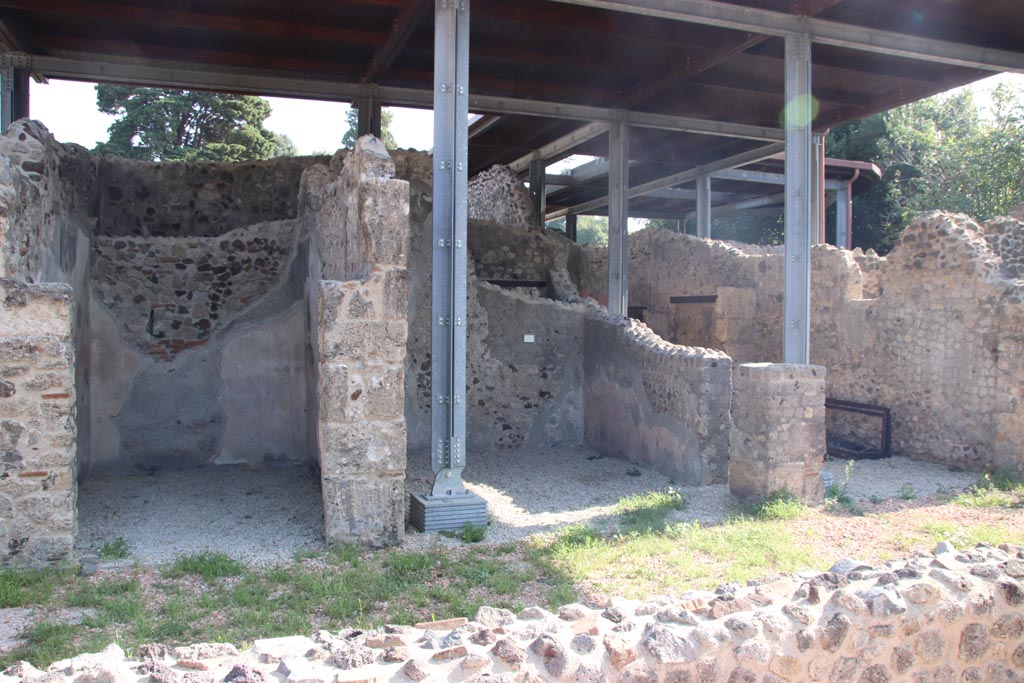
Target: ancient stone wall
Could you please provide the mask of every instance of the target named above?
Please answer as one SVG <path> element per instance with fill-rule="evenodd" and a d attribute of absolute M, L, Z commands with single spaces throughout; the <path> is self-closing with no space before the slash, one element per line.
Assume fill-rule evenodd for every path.
<path fill-rule="evenodd" d="M 172 648 L 156 644 L 141 646 L 130 660 L 116 644 L 95 655 L 82 655 L 54 663 L 43 672 L 22 661 L 4 672 L 3 681 L 105 680 L 143 683 L 151 677 L 170 683 L 192 680 L 198 668 L 211 680 L 281 680 L 285 683 L 355 683 L 359 681 L 448 681 L 452 683 L 535 683 L 539 681 L 591 683 L 781 683 L 785 681 L 820 683 L 1021 683 L 1024 679 L 1024 552 L 1018 545 L 984 546 L 958 553 L 943 542 L 934 551 L 875 567 L 843 558 L 828 571 L 777 574 L 709 591 L 688 591 L 679 596 L 629 600 L 613 598 L 597 609 L 583 604 L 564 605 L 554 613 L 535 605 L 516 613 L 482 606 L 473 617 L 371 629 L 355 629 L 258 640 L 241 653 L 231 644 L 208 643 Z"/>
<path fill-rule="evenodd" d="M 710 350 L 681 347 L 664 342 L 648 328 L 634 321 L 595 313 L 585 321 L 585 368 L 584 397 L 585 433 L 588 444 L 600 453 L 649 465 L 683 485 L 700 485 L 725 482 L 729 456 L 729 411 L 732 361 L 723 353 Z"/>
<path fill-rule="evenodd" d="M 820 245 L 812 250 L 811 362 L 827 368 L 827 394 L 832 397 L 886 406 L 893 411 L 893 447 L 900 453 L 972 469 L 995 468 L 1024 473 L 1024 421 L 1020 416 L 1024 370 L 1021 362 L 1024 327 L 1020 273 L 1024 223 L 1006 218 L 980 226 L 966 217 L 933 212 L 910 224 L 887 258 Z M 648 306 L 646 318 L 653 329 L 671 342 L 722 349 L 738 362 L 781 361 L 783 257 L 779 251 L 740 250 L 731 245 L 650 229 L 630 237 L 630 304 Z M 606 252 L 589 247 L 581 251 L 580 288 L 600 295 L 606 288 Z M 861 440 L 879 442 L 880 422 L 830 411 L 829 428 Z M 671 296 L 716 296 L 712 303 L 671 304 Z"/>
<path fill-rule="evenodd" d="M 407 183 L 393 178 L 395 167 L 380 141 L 367 136 L 358 140 L 353 153 L 336 155 L 328 166 L 312 166 L 302 177 L 300 220 L 311 236 L 308 297 L 311 310 L 311 356 L 315 389 L 311 402 L 317 417 L 314 431 L 319 460 L 327 542 L 364 542 L 379 545 L 398 543 L 404 537 L 406 448 L 404 384 L 409 290 L 406 266 L 409 249 L 409 191 Z"/>
<path fill-rule="evenodd" d="M 72 323 L 73 292 L 67 284 L 28 284 L 8 277 L 0 280 L 0 494 L 0 558 L 4 564 L 36 564 L 71 559 L 76 528 L 76 491 L 75 357 Z"/>
<path fill-rule="evenodd" d="M 108 236 L 173 237 L 214 237 L 244 226 L 272 221 L 293 219 L 297 217 L 300 176 L 312 164 L 326 162 L 327 157 L 289 157 L 242 163 L 194 162 L 152 163 L 105 156 L 99 158 L 96 194 L 98 204 L 96 234 Z"/>
<path fill-rule="evenodd" d="M 820 366 L 761 363 L 735 365 L 733 373 L 728 481 L 731 493 L 742 501 L 760 501 L 779 491 L 787 491 L 813 503 L 823 500 L 824 490 L 821 469 L 825 452 L 825 368 Z"/>
<path fill-rule="evenodd" d="M 149 470 L 210 464 L 304 462 L 309 458 L 305 411 L 306 358 L 304 288 L 306 246 L 293 219 L 245 226 L 216 237 L 95 237 L 92 258 L 91 310 L 92 436 L 82 462 L 91 470 Z"/>
<path fill-rule="evenodd" d="M 469 448 L 477 450 L 501 447 L 576 445 L 582 442 L 582 414 L 583 342 L 581 313 L 570 304 L 578 298 L 570 270 L 576 263 L 576 246 L 566 239 L 546 231 L 526 231 L 524 227 L 472 220 L 468 227 L 469 267 L 467 349 L 467 412 Z M 398 175 L 410 183 L 410 263 L 409 340 L 406 382 L 406 413 L 409 447 L 415 449 L 430 448 L 431 259 L 432 250 L 431 167 L 427 154 L 393 152 Z M 541 281 L 547 283 L 538 288 L 506 290 L 485 283 L 488 279 Z"/>
<path fill-rule="evenodd" d="M 540 225 L 529 193 L 517 174 L 506 166 L 496 165 L 479 173 L 469 180 L 467 191 L 469 218 L 514 227 L 532 230 L 539 229 Z"/>
<path fill-rule="evenodd" d="M 89 308 L 87 298 L 89 236 L 95 202 L 95 162 L 81 146 L 59 144 L 40 123 L 23 119 L 14 123 L 0 138 L 0 270 L 6 292 L 0 332 L 2 396 L 2 459 L 7 472 L 0 480 L 3 562 L 35 564 L 70 557 L 76 525 L 77 438 L 89 438 L 88 363 Z"/>

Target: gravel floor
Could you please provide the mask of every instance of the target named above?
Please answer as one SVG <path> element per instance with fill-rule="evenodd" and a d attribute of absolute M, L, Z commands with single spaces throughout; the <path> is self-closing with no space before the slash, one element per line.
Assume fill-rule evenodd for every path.
<path fill-rule="evenodd" d="M 498 543 L 513 541 L 535 533 L 549 531 L 568 524 L 608 522 L 615 504 L 624 496 L 668 489 L 673 486 L 669 478 L 650 469 L 617 459 L 600 457 L 587 448 L 562 448 L 472 453 L 464 477 L 468 488 L 487 500 L 491 524 L 486 541 Z M 730 500 L 727 487 L 723 486 L 679 487 L 687 502 L 687 509 L 679 515 L 679 520 L 719 521 L 727 514 Z M 429 452 L 410 453 L 407 469 L 407 489 L 411 491 L 427 491 L 430 483 Z M 412 533 L 408 538 L 409 543 L 418 546 L 436 542 L 436 535 Z"/>
<path fill-rule="evenodd" d="M 322 507 L 318 477 L 307 467 L 297 466 L 254 470 L 243 466 L 218 466 L 184 471 L 161 471 L 153 475 L 92 477 L 81 482 L 79 493 L 79 532 L 77 542 L 80 552 L 95 552 L 105 544 L 118 538 L 125 538 L 130 554 L 127 561 L 145 564 L 162 564 L 171 562 L 180 555 L 213 550 L 256 564 L 291 558 L 297 551 L 321 548 L 323 544 Z"/>
<path fill-rule="evenodd" d="M 126 563 L 161 564 L 172 562 L 178 555 L 214 550 L 256 564 L 291 558 L 297 551 L 318 549 L 323 547 L 322 503 L 316 474 L 303 466 L 253 470 L 233 465 L 186 471 L 165 471 L 149 476 L 96 477 L 82 481 L 79 494 L 79 552 L 97 552 L 105 543 L 124 538 L 131 553 Z M 611 524 L 614 506 L 621 497 L 673 487 L 672 481 L 652 470 L 612 458 L 599 457 L 585 447 L 473 453 L 465 476 L 467 487 L 487 500 L 491 522 L 486 541 L 500 544 L 574 523 Z M 978 480 L 976 473 L 954 472 L 943 466 L 895 457 L 888 460 L 855 462 L 846 490 L 855 500 L 898 498 L 909 490 L 916 497 L 961 490 Z M 719 522 L 731 512 L 731 499 L 726 485 L 699 487 L 679 487 L 688 504 L 685 510 L 672 516 L 675 521 Z M 409 455 L 406 490 L 417 492 L 430 488 L 429 452 L 414 452 Z M 411 532 L 406 536 L 409 549 L 460 544 L 458 540 Z M 846 460 L 826 462 L 825 474 L 842 487 L 845 477 Z"/>
<path fill-rule="evenodd" d="M 942 465 L 912 460 L 906 457 L 894 457 L 878 460 L 854 460 L 846 492 L 855 500 L 867 500 L 875 497 L 886 499 L 905 497 L 920 497 L 938 493 L 959 492 L 978 481 L 979 475 L 974 472 L 955 472 Z M 846 479 L 845 471 L 849 460 L 833 459 L 826 462 L 824 471 L 827 483 L 829 475 L 833 482 L 842 487 Z"/>

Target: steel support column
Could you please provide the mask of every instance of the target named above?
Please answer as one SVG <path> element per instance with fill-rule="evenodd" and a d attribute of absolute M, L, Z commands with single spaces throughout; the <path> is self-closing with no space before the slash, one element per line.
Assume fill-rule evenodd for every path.
<path fill-rule="evenodd" d="M 629 162 L 629 125 L 624 119 L 611 124 L 609 129 L 608 222 L 608 275 L 609 279 L 608 296 L 608 310 L 615 315 L 626 316 L 628 309 L 628 214 Z"/>
<path fill-rule="evenodd" d="M 533 159 L 529 165 L 529 190 L 535 212 L 539 227 L 543 227 L 545 223 L 546 203 L 546 161 L 543 159 Z"/>
<path fill-rule="evenodd" d="M 575 242 L 577 239 L 577 214 L 567 214 L 565 217 L 565 231 L 566 237 Z"/>
<path fill-rule="evenodd" d="M 711 176 L 707 174 L 700 174 L 696 181 L 697 194 L 696 205 L 696 216 L 697 238 L 711 238 L 711 224 L 712 220 L 711 211 Z"/>
<path fill-rule="evenodd" d="M 811 196 L 813 204 L 812 211 L 811 241 L 813 245 L 825 243 L 825 226 L 823 212 L 825 204 L 824 200 L 825 188 L 825 170 L 824 137 L 819 134 L 812 134 L 812 154 L 813 158 L 812 181 L 812 191 Z"/>
<path fill-rule="evenodd" d="M 431 438 L 433 482 L 429 495 L 412 497 L 410 515 L 414 524 L 422 530 L 461 529 L 466 523 L 486 525 L 486 503 L 466 490 L 461 479 L 466 462 L 466 371 L 467 221 L 469 58 L 469 0 L 438 0 L 435 5 L 432 278 L 432 361 Z"/>
<path fill-rule="evenodd" d="M 381 102 L 375 98 L 370 97 L 368 98 L 360 98 L 356 103 L 358 116 L 357 117 L 357 133 L 358 137 L 369 134 L 378 138 L 382 138 L 382 109 Z"/>
<path fill-rule="evenodd" d="M 848 185 L 840 189 L 836 190 L 836 246 L 842 248 L 847 249 L 851 249 L 851 233 L 850 228 L 852 213 L 852 194 Z"/>
<path fill-rule="evenodd" d="M 24 69 L 7 67 L 0 70 L 0 132 L 6 131 L 13 121 L 29 116 L 29 72 Z"/>
<path fill-rule="evenodd" d="M 811 44 L 809 34 L 788 34 L 785 39 L 785 118 L 786 147 L 785 166 L 785 277 L 784 308 L 784 363 L 805 364 L 809 362 L 810 278 L 811 233 L 817 214 L 813 200 L 813 174 L 811 74 Z"/>

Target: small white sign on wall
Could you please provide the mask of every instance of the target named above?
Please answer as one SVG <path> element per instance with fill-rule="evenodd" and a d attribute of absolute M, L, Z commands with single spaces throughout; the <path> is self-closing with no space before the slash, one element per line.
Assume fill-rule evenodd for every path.
<path fill-rule="evenodd" d="M 524 335 L 523 339 L 524 343 L 534 343 L 535 341 L 535 335 L 531 334 L 524 334 Z"/>

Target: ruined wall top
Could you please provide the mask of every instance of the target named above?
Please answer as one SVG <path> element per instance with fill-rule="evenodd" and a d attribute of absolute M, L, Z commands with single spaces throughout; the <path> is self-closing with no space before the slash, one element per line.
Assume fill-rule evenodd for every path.
<path fill-rule="evenodd" d="M 109 236 L 170 236 L 207 237 L 218 236 L 245 225 L 276 220 L 294 219 L 297 215 L 300 178 L 306 167 L 329 160 L 326 156 L 288 157 L 240 163 L 204 162 L 144 162 L 109 156 L 99 157 L 97 234 Z"/>
<path fill-rule="evenodd" d="M 45 246 L 54 244 L 60 228 L 70 221 L 84 222 L 88 216 L 95 216 L 95 186 L 96 162 L 85 149 L 77 145 L 59 143 L 44 125 L 37 121 L 22 119 L 12 124 L 0 138 L 0 255 L 0 275 L 30 282 L 56 279 L 50 270 Z"/>

